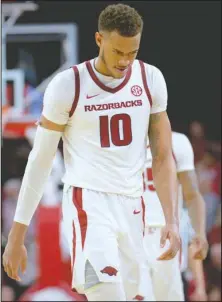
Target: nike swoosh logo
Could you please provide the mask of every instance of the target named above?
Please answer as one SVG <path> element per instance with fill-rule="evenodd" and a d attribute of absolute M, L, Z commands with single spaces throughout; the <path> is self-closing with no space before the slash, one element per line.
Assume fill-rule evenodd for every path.
<path fill-rule="evenodd" d="M 133 214 L 138 214 L 142 211 L 138 210 L 140 211 L 134 210 Z"/>
<path fill-rule="evenodd" d="M 86 98 L 87 96 L 87 100 L 88 99 L 98 96 L 99 94 L 94 95 L 90 96 L 87 94 Z"/>

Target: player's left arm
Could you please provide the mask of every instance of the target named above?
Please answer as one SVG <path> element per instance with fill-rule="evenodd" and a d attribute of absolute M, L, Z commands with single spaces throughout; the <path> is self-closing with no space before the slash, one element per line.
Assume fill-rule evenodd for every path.
<path fill-rule="evenodd" d="M 172 135 L 170 122 L 166 111 L 167 103 L 167 90 L 164 78 L 161 72 L 157 69 L 156 69 L 152 90 L 153 103 L 151 111 L 148 136 L 153 159 L 152 168 L 155 187 L 162 206 L 166 222 L 166 227 L 162 228 L 161 245 L 164 246 L 167 238 L 170 240 L 170 248 L 162 255 L 157 259 L 162 260 L 168 260 L 174 257 L 179 249 L 180 245 L 180 241 L 178 227 L 178 193 L 177 195 L 178 188 L 176 168 L 172 153 Z"/>
<path fill-rule="evenodd" d="M 171 128 L 167 113 L 165 111 L 153 114 L 152 114 L 150 118 L 149 133 L 149 141 L 153 159 L 152 166 L 153 176 L 155 187 L 163 209 L 166 222 L 166 224 L 178 224 L 177 204 L 178 202 L 177 198 L 178 186 L 176 172 L 176 168 L 172 153 L 172 141 Z"/>
<path fill-rule="evenodd" d="M 194 156 L 192 147 L 187 137 L 183 135 L 183 141 L 181 141 L 178 147 L 178 152 L 174 152 L 177 157 L 178 168 L 178 177 L 179 181 L 182 186 L 183 196 L 189 215 L 191 219 L 192 226 L 196 234 L 192 242 L 196 247 L 194 255 L 194 259 L 205 259 L 207 254 L 208 249 L 208 245 L 206 237 L 205 224 L 205 219 L 206 215 L 205 211 L 205 203 L 201 194 L 199 190 L 197 178 L 194 166 Z"/>

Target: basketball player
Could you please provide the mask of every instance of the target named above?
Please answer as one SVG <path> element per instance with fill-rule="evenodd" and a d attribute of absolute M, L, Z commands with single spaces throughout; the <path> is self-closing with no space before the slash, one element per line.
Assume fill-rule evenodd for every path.
<path fill-rule="evenodd" d="M 48 86 L 44 96 L 44 106 L 35 138 L 34 146 L 29 157 L 18 202 L 14 221 L 3 258 L 4 269 L 11 278 L 21 280 L 18 274 L 19 266 L 24 272 L 26 261 L 26 250 L 23 243 L 27 227 L 43 193 L 45 183 L 50 172 L 54 155 L 61 137 L 64 144 L 64 155 L 66 172 L 64 178 L 63 216 L 66 226 L 66 232 L 72 257 L 73 282 L 72 286 L 80 293 L 85 293 L 89 301 L 122 301 L 149 299 L 141 282 L 149 284 L 149 277 L 143 245 L 144 218 L 144 205 L 142 201 L 143 186 L 142 175 L 146 158 L 147 135 L 149 136 L 153 157 L 153 171 L 156 188 L 161 200 L 166 223 L 161 238 L 162 246 L 169 238 L 170 244 L 162 259 L 173 259 L 180 247 L 177 209 L 177 184 L 175 163 L 172 156 L 172 143 L 170 123 L 166 112 L 167 102 L 167 90 L 164 78 L 160 70 L 153 66 L 136 60 L 140 45 L 143 23 L 141 16 L 132 7 L 122 4 L 107 6 L 100 14 L 95 40 L 99 48 L 99 56 L 87 62 L 82 63 L 56 75 Z M 147 269 L 147 276 L 142 274 Z"/>
<path fill-rule="evenodd" d="M 152 278 L 154 296 L 157 301 L 183 301 L 184 298 L 179 259 L 179 252 L 174 259 L 163 257 L 163 252 L 167 247 L 167 243 L 163 250 L 159 244 L 162 228 L 166 223 L 159 199 L 153 182 L 152 167 L 152 156 L 149 146 L 148 148 L 146 167 L 144 175 L 144 197 L 146 208 L 146 227 L 144 240 L 145 248 Z M 173 154 L 175 159 L 177 170 L 179 189 L 178 214 L 181 222 L 186 223 L 182 216 L 182 207 L 184 198 L 195 234 L 191 242 L 193 246 L 193 258 L 202 260 L 207 256 L 208 245 L 205 232 L 205 205 L 198 188 L 194 165 L 194 156 L 191 144 L 185 134 L 173 132 L 172 136 Z M 189 242 L 182 242 L 187 246 Z M 187 224 L 186 231 L 188 233 L 188 222 Z M 181 230 L 185 229 L 182 225 Z"/>

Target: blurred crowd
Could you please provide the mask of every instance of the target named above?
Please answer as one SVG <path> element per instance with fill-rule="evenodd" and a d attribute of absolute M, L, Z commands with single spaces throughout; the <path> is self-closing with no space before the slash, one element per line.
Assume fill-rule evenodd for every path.
<path fill-rule="evenodd" d="M 216 142 L 207 140 L 204 127 L 201 123 L 195 121 L 190 124 L 189 133 L 189 137 L 193 147 L 195 159 L 195 165 L 199 183 L 200 190 L 205 202 L 206 208 L 206 230 L 210 247 L 208 255 L 204 263 L 204 267 L 206 290 L 208 297 L 208 301 L 221 301 L 221 142 Z M 194 290 L 194 285 L 191 278 L 188 289 L 188 295 L 195 301 L 200 301 L 192 294 Z"/>
<path fill-rule="evenodd" d="M 196 120 L 190 124 L 189 133 L 189 137 L 194 149 L 196 170 L 198 177 L 200 189 L 206 204 L 206 229 L 210 246 L 209 252 L 204 264 L 206 291 L 208 297 L 208 301 L 221 301 L 221 142 L 215 142 L 211 141 L 206 138 L 204 126 Z M 3 139 L 2 158 L 2 239 L 1 244 L 3 253 L 6 242 L 13 219 L 18 195 L 28 155 L 32 147 L 33 140 L 35 129 L 29 129 L 24 139 Z M 21 282 L 17 282 L 8 278 L 2 267 L 2 301 L 17 301 L 32 284 L 33 286 L 39 275 L 38 252 L 38 245 L 36 241 L 36 217 L 34 216 L 26 237 L 26 245 L 28 253 L 28 266 L 25 274 Z M 59 204 L 61 202 L 62 194 L 62 188 L 61 177 L 64 171 L 62 155 L 62 144 L 60 144 L 58 152 L 55 159 L 53 169 L 42 200 L 45 204 L 56 203 L 51 199 L 56 199 Z M 195 286 L 188 270 L 187 275 L 187 295 L 190 301 L 200 301 L 195 293 Z M 60 242 L 62 250 L 68 253 L 65 242 Z M 71 298 L 60 298 L 64 301 L 71 301 Z M 69 282 L 67 277 L 66 283 Z"/>

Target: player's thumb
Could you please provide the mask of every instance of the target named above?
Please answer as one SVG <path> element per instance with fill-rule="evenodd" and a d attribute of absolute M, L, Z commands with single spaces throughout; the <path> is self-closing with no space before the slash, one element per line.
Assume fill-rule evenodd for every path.
<path fill-rule="evenodd" d="M 165 246 L 167 238 L 167 230 L 164 228 L 162 228 L 161 231 L 160 246 L 162 248 Z"/>

